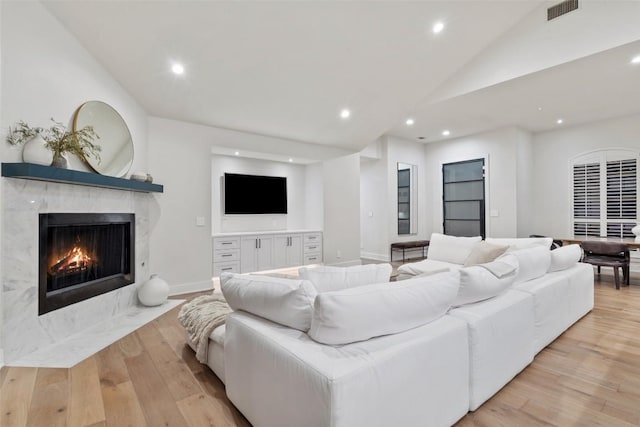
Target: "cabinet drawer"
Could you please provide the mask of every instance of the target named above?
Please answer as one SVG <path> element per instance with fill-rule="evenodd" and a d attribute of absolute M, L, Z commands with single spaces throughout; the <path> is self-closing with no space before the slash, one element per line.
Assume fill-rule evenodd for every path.
<path fill-rule="evenodd" d="M 239 273 L 240 271 L 240 266 L 239 262 L 220 262 L 214 263 L 213 272 L 213 276 L 216 277 L 220 276 L 220 274 L 224 272 Z"/>
<path fill-rule="evenodd" d="M 321 263 L 322 261 L 322 255 L 320 254 L 308 254 L 310 255 L 305 254 L 304 259 L 304 263 L 305 265 L 310 264 L 314 264 Z"/>
<path fill-rule="evenodd" d="M 310 243 L 321 243 L 322 241 L 322 234 L 320 233 L 309 233 L 304 235 L 304 242 L 305 244 Z"/>
<path fill-rule="evenodd" d="M 226 250 L 222 249 L 214 251 L 214 262 L 223 262 L 240 261 L 240 249 L 230 249 Z"/>
<path fill-rule="evenodd" d="M 304 254 L 310 254 L 321 253 L 322 251 L 322 243 L 306 243 L 304 246 Z"/>
<path fill-rule="evenodd" d="M 240 237 L 231 237 L 229 238 L 214 238 L 213 248 L 214 250 L 227 249 L 236 249 L 240 248 Z"/>

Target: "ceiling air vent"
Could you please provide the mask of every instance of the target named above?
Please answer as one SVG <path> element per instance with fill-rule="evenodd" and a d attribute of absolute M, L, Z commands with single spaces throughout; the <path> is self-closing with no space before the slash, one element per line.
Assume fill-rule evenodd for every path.
<path fill-rule="evenodd" d="M 547 20 L 550 21 L 572 11 L 578 9 L 578 0 L 567 0 L 562 2 L 547 9 Z"/>

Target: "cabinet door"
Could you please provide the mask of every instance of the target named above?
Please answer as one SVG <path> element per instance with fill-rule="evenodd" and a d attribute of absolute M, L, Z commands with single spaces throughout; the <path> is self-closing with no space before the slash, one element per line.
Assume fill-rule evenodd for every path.
<path fill-rule="evenodd" d="M 240 272 L 245 273 L 257 271 L 258 267 L 257 263 L 258 247 L 258 241 L 256 236 L 246 236 L 241 239 L 240 250 L 240 261 L 241 263 Z"/>
<path fill-rule="evenodd" d="M 289 241 L 289 245 L 287 248 L 287 260 L 288 266 L 299 266 L 303 264 L 303 235 L 291 235 Z"/>
<path fill-rule="evenodd" d="M 270 236 L 271 237 L 258 237 L 257 264 L 257 271 L 269 270 L 274 268 L 273 253 L 273 242 L 274 238 Z"/>
<path fill-rule="evenodd" d="M 288 265 L 287 253 L 288 247 L 288 236 L 273 236 L 273 268 L 282 268 Z"/>

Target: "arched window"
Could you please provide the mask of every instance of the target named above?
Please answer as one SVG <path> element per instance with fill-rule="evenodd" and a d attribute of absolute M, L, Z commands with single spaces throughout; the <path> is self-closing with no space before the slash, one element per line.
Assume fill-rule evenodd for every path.
<path fill-rule="evenodd" d="M 638 214 L 638 161 L 639 155 L 638 151 L 610 149 L 593 152 L 578 156 L 572 160 L 572 184 L 573 188 L 572 213 L 573 232 L 575 236 L 634 237 L 630 230 L 636 225 Z"/>

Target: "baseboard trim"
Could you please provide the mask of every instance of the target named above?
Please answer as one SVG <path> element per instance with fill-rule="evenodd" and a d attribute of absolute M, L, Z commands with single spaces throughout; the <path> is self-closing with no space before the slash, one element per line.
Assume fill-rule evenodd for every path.
<path fill-rule="evenodd" d="M 209 291 L 214 289 L 213 280 L 209 280 L 207 281 L 195 282 L 179 284 L 170 286 L 169 296 L 174 296 L 189 293 L 205 291 Z"/>
<path fill-rule="evenodd" d="M 390 256 L 371 252 L 363 252 L 365 251 L 361 252 L 361 258 L 372 260 L 385 262 L 389 262 L 389 257 Z"/>

